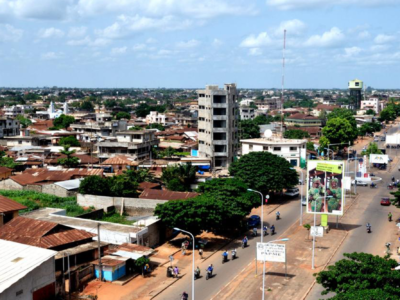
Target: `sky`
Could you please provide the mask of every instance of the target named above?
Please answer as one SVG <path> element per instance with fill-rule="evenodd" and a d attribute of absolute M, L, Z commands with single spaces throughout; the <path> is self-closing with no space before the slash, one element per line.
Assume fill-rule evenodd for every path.
<path fill-rule="evenodd" d="M 382 89 L 400 88 L 400 20 L 400 0 L 159 0 L 0 0 L 0 87 L 37 87 L 48 86 L 102 88 L 201 88 L 208 84 L 236 83 L 239 88 L 280 88 L 282 80 L 283 33 L 286 28 L 286 43 L 285 88 L 347 88 L 348 81 L 357 78 L 363 80 L 366 86 Z"/>

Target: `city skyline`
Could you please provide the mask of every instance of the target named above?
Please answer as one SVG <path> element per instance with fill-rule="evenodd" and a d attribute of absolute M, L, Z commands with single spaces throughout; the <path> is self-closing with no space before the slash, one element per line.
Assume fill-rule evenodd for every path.
<path fill-rule="evenodd" d="M 0 2 L 0 86 L 24 87 L 49 86 L 100 88 L 158 88 L 193 88 L 211 84 L 237 83 L 238 88 L 277 88 L 281 87 L 283 30 L 287 29 L 287 37 L 285 89 L 328 89 L 335 88 L 346 89 L 348 81 L 357 78 L 364 81 L 365 85 L 380 89 L 394 89 L 399 87 L 395 71 L 400 65 L 399 22 L 396 17 L 398 2 L 390 0 L 347 1 L 337 0 L 333 1 L 315 0 L 219 1 L 207 0 L 200 2 L 193 1 L 125 0 L 108 1 L 70 0 L 15 0 Z"/>

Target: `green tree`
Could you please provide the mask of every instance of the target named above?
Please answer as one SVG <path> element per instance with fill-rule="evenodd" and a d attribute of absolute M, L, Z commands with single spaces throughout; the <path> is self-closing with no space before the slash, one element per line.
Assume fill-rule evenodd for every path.
<path fill-rule="evenodd" d="M 376 114 L 376 113 L 373 109 L 369 109 L 366 111 L 366 115 L 370 115 L 375 116 Z"/>
<path fill-rule="evenodd" d="M 371 154 L 382 154 L 382 151 L 379 149 L 377 144 L 375 143 L 370 143 L 367 149 L 361 152 L 361 155 L 365 155 L 369 156 Z"/>
<path fill-rule="evenodd" d="M 387 123 L 396 119 L 396 113 L 393 107 L 387 107 L 381 111 L 379 119 L 382 123 L 383 121 Z"/>
<path fill-rule="evenodd" d="M 327 149 L 330 143 L 329 139 L 327 137 L 323 136 L 322 136 L 319 141 L 319 150 L 322 154 L 322 152 L 327 153 L 326 147 Z"/>
<path fill-rule="evenodd" d="M 63 114 L 53 120 L 53 128 L 58 129 L 63 129 L 61 128 L 67 129 L 71 124 L 75 122 L 75 118 L 71 116 L 68 116 Z"/>
<path fill-rule="evenodd" d="M 326 125 L 322 130 L 323 135 L 333 144 L 338 144 L 343 143 L 343 147 L 348 144 L 349 141 L 352 142 L 357 138 L 357 130 L 354 130 L 350 122 L 346 119 L 338 117 L 329 119 Z"/>
<path fill-rule="evenodd" d="M 0 166 L 2 167 L 6 167 L 12 169 L 13 169 L 19 164 L 14 162 L 13 158 L 7 157 L 5 152 L 4 151 L 0 151 Z"/>
<path fill-rule="evenodd" d="M 260 136 L 260 129 L 258 125 L 252 120 L 243 120 L 241 121 L 240 122 L 240 139 L 244 139 L 259 138 Z"/>
<path fill-rule="evenodd" d="M 79 147 L 80 145 L 79 141 L 73 136 L 69 136 L 67 137 L 63 137 L 59 140 L 58 144 L 62 146 L 67 146 L 67 145 L 71 147 Z"/>
<path fill-rule="evenodd" d="M 135 126 L 129 128 L 129 130 L 136 131 L 143 130 L 143 128 L 139 126 L 135 125 Z"/>
<path fill-rule="evenodd" d="M 270 124 L 273 120 L 274 119 L 270 116 L 262 115 L 260 115 L 256 117 L 253 120 L 254 124 L 258 125 L 256 126 Z"/>
<path fill-rule="evenodd" d="M 366 253 L 355 253 L 343 253 L 345 258 L 328 267 L 328 269 L 315 274 L 317 283 L 321 284 L 325 290 L 321 294 L 325 295 L 331 292 L 338 294 L 333 299 L 400 299 L 400 273 L 394 269 L 398 264 L 395 260 L 381 257 Z M 364 297 L 369 294 L 376 295 L 380 295 L 379 291 L 385 292 L 382 295 L 390 295 L 395 298 L 357 298 L 350 298 L 355 295 L 361 295 Z"/>
<path fill-rule="evenodd" d="M 353 111 L 343 108 L 337 108 L 327 115 L 327 119 L 328 121 L 332 119 L 338 118 L 345 119 L 349 122 L 353 130 L 356 132 L 357 128 L 357 123 L 355 119 Z"/>
<path fill-rule="evenodd" d="M 150 115 L 151 108 L 148 104 L 143 103 L 136 107 L 135 113 L 137 117 L 145 118 L 149 113 Z"/>
<path fill-rule="evenodd" d="M 65 155 L 68 157 L 58 159 L 58 163 L 68 168 L 72 168 L 77 166 L 79 164 L 79 160 L 78 157 L 71 156 L 77 151 L 73 150 L 69 150 L 69 145 L 65 145 L 63 150 L 60 151 L 60 153 Z"/>
<path fill-rule="evenodd" d="M 252 152 L 243 156 L 242 156 L 240 160 L 233 162 L 229 168 L 230 175 L 244 182 L 251 188 L 261 192 L 265 195 L 272 191 L 280 191 L 286 188 L 292 187 L 298 184 L 298 173 L 293 169 L 291 164 L 284 158 L 275 155 L 268 152 Z"/>
<path fill-rule="evenodd" d="M 94 111 L 94 107 L 92 102 L 90 100 L 86 100 L 81 103 L 80 108 L 85 111 L 93 112 Z"/>
<path fill-rule="evenodd" d="M 292 129 L 284 132 L 284 138 L 291 139 L 300 139 L 309 138 L 310 136 L 308 132 L 298 129 Z"/>
<path fill-rule="evenodd" d="M 112 181 L 110 183 L 110 191 L 112 196 L 121 197 L 137 197 L 138 195 L 137 190 L 138 186 L 138 182 L 133 180 L 129 177 L 125 175 L 119 175 L 113 177 L 108 180 Z"/>
<path fill-rule="evenodd" d="M 130 180 L 135 181 L 139 183 L 146 182 L 154 182 L 155 179 L 153 174 L 151 173 L 149 169 L 146 169 L 142 168 L 140 169 L 135 170 L 133 169 L 127 170 L 123 173 L 127 176 L 128 176 Z"/>
<path fill-rule="evenodd" d="M 165 127 L 161 124 L 155 123 L 153 123 L 148 125 L 147 124 L 146 129 L 158 129 L 160 131 L 164 131 L 165 129 Z"/>
<path fill-rule="evenodd" d="M 177 227 L 182 228 L 196 235 L 205 230 L 220 234 L 228 234 L 235 230 L 243 227 L 245 218 L 251 211 L 254 206 L 259 205 L 260 199 L 258 195 L 247 191 L 247 185 L 237 179 L 228 178 L 224 179 L 214 179 L 205 183 L 200 184 L 199 191 L 204 193 L 202 195 L 191 199 L 171 201 L 164 204 L 157 205 L 154 214 L 159 217 L 166 226 L 170 228 Z"/>
<path fill-rule="evenodd" d="M 27 118 L 26 119 L 23 115 L 19 115 L 14 119 L 18 120 L 22 127 L 22 128 L 26 128 L 30 126 L 32 123 L 32 121 Z"/>
<path fill-rule="evenodd" d="M 190 185 L 195 181 L 196 172 L 196 168 L 190 163 L 186 163 L 188 164 L 184 164 L 174 165 L 168 166 L 163 170 L 161 179 L 166 185 L 167 189 L 174 191 L 191 191 Z"/>
<path fill-rule="evenodd" d="M 306 145 L 306 149 L 310 151 L 315 151 L 314 143 L 310 141 L 308 141 Z"/>
<path fill-rule="evenodd" d="M 130 120 L 131 119 L 131 115 L 127 112 L 118 112 L 115 117 L 118 120 L 122 119 L 126 119 Z"/>
<path fill-rule="evenodd" d="M 160 153 L 162 157 L 168 157 L 168 158 L 173 156 L 175 152 L 175 151 L 170 145 L 168 148 L 164 150 Z"/>
<path fill-rule="evenodd" d="M 110 194 L 110 181 L 106 178 L 105 178 L 95 175 L 91 176 L 89 176 L 84 178 L 80 183 L 79 190 L 78 188 L 79 193 L 83 194 L 96 195 L 104 195 L 106 196 Z"/>

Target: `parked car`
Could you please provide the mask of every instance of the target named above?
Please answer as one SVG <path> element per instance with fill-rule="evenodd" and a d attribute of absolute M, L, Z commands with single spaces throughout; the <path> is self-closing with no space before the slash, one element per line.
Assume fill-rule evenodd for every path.
<path fill-rule="evenodd" d="M 391 204 L 390 199 L 387 197 L 383 197 L 385 198 L 381 198 L 381 200 L 380 204 L 384 206 L 390 206 Z"/>
<path fill-rule="evenodd" d="M 258 227 L 256 226 L 260 225 L 261 221 L 260 217 L 257 215 L 253 215 L 251 216 L 250 216 L 247 222 L 248 227 L 251 228 Z"/>
<path fill-rule="evenodd" d="M 357 186 L 368 186 L 368 183 L 363 181 L 359 181 L 358 179 L 357 184 Z M 355 180 L 352 180 L 352 183 L 350 184 L 354 185 L 355 184 Z"/>
<path fill-rule="evenodd" d="M 289 188 L 291 189 L 287 189 L 287 190 L 284 194 L 285 196 L 294 197 L 299 195 L 299 189 L 297 188 Z"/>
<path fill-rule="evenodd" d="M 301 200 L 301 204 L 304 206 L 308 205 L 307 204 L 307 200 L 306 197 L 303 196 Z"/>

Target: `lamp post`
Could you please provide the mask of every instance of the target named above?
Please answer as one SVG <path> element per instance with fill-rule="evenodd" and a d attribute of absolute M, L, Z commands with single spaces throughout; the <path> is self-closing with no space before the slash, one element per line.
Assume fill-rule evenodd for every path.
<path fill-rule="evenodd" d="M 303 191 L 305 183 L 304 182 L 304 177 L 303 170 L 301 170 L 301 182 L 302 184 L 301 189 L 301 193 L 300 210 L 300 226 L 301 226 L 303 222 L 302 217 L 303 219 L 303 203 L 302 205 L 303 199 L 303 195 L 304 195 Z"/>
<path fill-rule="evenodd" d="M 188 234 L 192 237 L 193 241 L 192 259 L 192 293 L 192 298 L 193 300 L 195 299 L 194 284 L 194 279 L 195 261 L 195 240 L 194 236 L 190 232 L 183 230 L 179 228 L 174 228 L 174 230 L 180 231 Z"/>
<path fill-rule="evenodd" d="M 266 269 L 265 271 L 266 266 L 265 265 L 265 255 L 264 253 L 263 262 L 263 281 L 262 296 L 262 300 L 266 299 L 265 298 L 265 277 Z M 277 242 L 284 242 L 289 241 L 289 238 L 282 238 L 284 239 L 281 239 L 270 241 L 266 244 L 270 243 Z M 286 253 L 285 251 L 285 253 L 285 264 L 287 268 Z"/>

